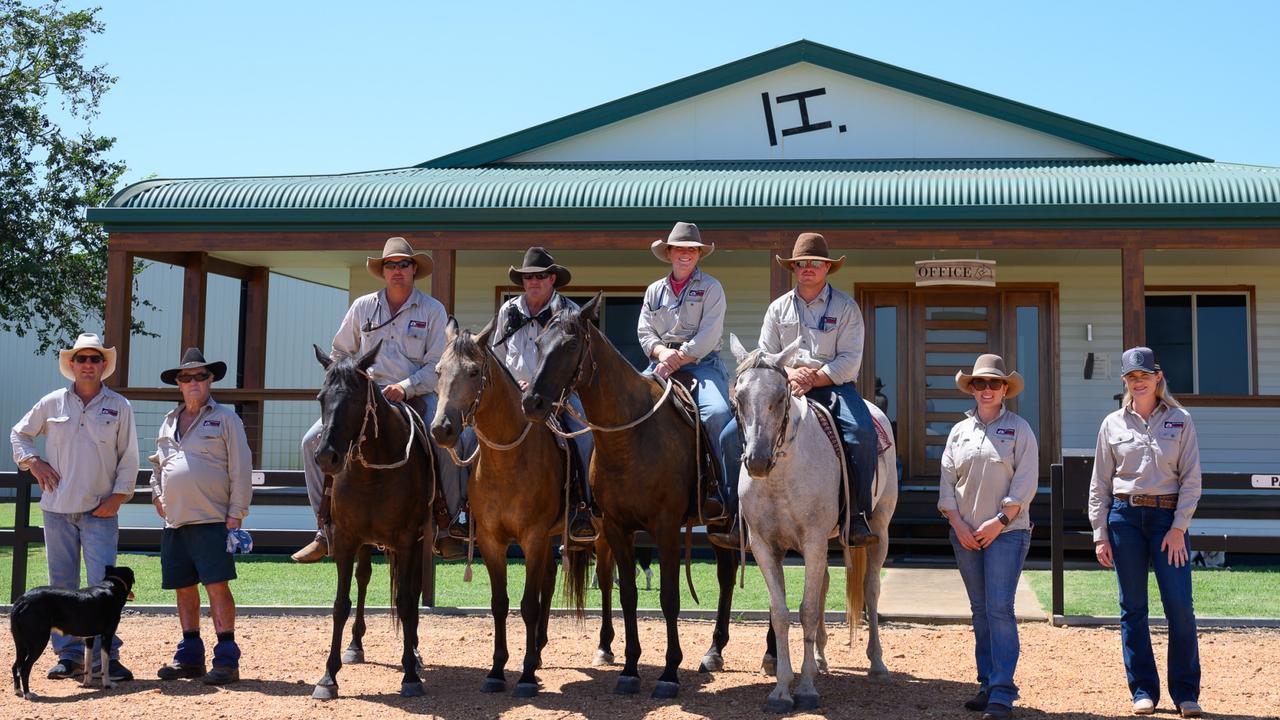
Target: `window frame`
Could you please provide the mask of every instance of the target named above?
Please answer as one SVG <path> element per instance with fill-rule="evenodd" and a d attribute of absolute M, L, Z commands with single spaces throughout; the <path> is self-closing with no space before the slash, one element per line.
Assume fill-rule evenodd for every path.
<path fill-rule="evenodd" d="M 1259 374 L 1257 344 L 1257 316 L 1256 285 L 1149 285 L 1144 288 L 1144 328 L 1146 320 L 1146 297 L 1153 295 L 1166 296 L 1191 296 L 1193 391 L 1189 393 L 1178 393 L 1178 398 L 1220 398 L 1226 400 L 1259 396 Z M 1241 295 L 1245 297 L 1246 307 L 1247 357 L 1249 365 L 1249 389 L 1247 393 L 1226 395 L 1204 395 L 1199 392 L 1199 342 L 1197 328 L 1198 320 L 1196 299 L 1197 295 Z"/>

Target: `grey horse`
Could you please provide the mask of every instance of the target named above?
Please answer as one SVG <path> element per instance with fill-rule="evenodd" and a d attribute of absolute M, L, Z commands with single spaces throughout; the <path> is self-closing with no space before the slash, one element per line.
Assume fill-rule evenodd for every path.
<path fill-rule="evenodd" d="M 798 340 L 777 354 L 746 350 L 736 336 L 731 335 L 731 348 L 739 364 L 732 392 L 743 440 L 744 458 L 739 482 L 740 510 L 754 555 L 768 587 L 772 628 L 777 635 L 776 686 L 766 701 L 769 711 L 782 712 L 819 707 L 819 696 L 814 682 L 817 672 L 826 670 L 824 609 L 828 584 L 828 541 L 837 535 L 840 461 L 807 401 L 790 394 L 784 369 L 798 348 Z M 887 444 L 878 459 L 874 508 L 869 524 L 880 541 L 867 548 L 844 549 L 848 614 L 851 631 L 866 608 L 869 674 L 876 678 L 888 677 L 879 638 L 877 606 L 880 589 L 880 572 L 888 550 L 888 527 L 898 500 L 896 459 L 889 419 L 871 403 L 867 405 Z M 805 562 L 805 579 L 800 615 L 804 638 L 804 659 L 794 696 L 789 688 L 794 678 L 788 643 L 789 621 L 782 560 L 789 549 L 801 553 Z"/>

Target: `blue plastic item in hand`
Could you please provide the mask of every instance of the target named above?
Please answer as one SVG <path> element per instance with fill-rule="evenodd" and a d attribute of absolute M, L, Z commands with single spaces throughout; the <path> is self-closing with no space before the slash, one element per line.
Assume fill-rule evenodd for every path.
<path fill-rule="evenodd" d="M 228 530 L 226 548 L 228 553 L 236 554 L 234 553 L 246 554 L 251 552 L 253 547 L 253 541 L 251 535 L 245 530 L 241 528 Z"/>

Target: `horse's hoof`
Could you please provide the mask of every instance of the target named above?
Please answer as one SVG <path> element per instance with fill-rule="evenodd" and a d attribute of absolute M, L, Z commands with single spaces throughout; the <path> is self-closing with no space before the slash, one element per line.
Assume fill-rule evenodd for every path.
<path fill-rule="evenodd" d="M 365 662 L 365 655 L 363 649 L 349 648 L 342 655 L 341 660 L 343 664 L 361 664 Z"/>
<path fill-rule="evenodd" d="M 702 660 L 699 667 L 699 672 L 707 673 L 720 671 L 724 669 L 724 663 L 723 656 L 718 653 L 707 653 Z"/>
<path fill-rule="evenodd" d="M 818 673 L 827 674 L 829 671 L 829 664 L 826 658 L 821 658 L 816 661 Z"/>
<path fill-rule="evenodd" d="M 537 683 L 518 683 L 512 697 L 521 698 L 532 698 L 537 696 L 539 692 L 539 687 Z"/>
<path fill-rule="evenodd" d="M 620 676 L 615 687 L 614 693 L 622 695 L 632 695 L 638 693 L 640 688 L 640 678 L 637 676 Z"/>
<path fill-rule="evenodd" d="M 891 675 L 887 668 L 873 668 L 868 671 L 868 678 L 876 682 L 883 683 L 891 681 Z"/>
<path fill-rule="evenodd" d="M 820 700 L 818 694 L 806 694 L 796 693 L 794 696 L 794 709 L 798 711 L 809 710 L 814 710 L 820 708 Z"/>
<path fill-rule="evenodd" d="M 767 654 L 762 658 L 761 671 L 768 676 L 776 676 L 777 670 L 777 662 L 776 657 Z"/>
<path fill-rule="evenodd" d="M 766 704 L 766 710 L 770 712 L 784 714 L 793 711 L 794 704 L 792 700 L 779 698 L 769 698 Z"/>
<path fill-rule="evenodd" d="M 317 684 L 314 689 L 312 695 L 312 699 L 319 700 L 332 700 L 338 698 L 338 686 L 335 684 L 328 685 L 322 684 Z"/>
<path fill-rule="evenodd" d="M 425 686 L 419 681 L 403 682 L 400 692 L 400 697 L 421 697 L 426 695 Z"/>
<path fill-rule="evenodd" d="M 486 693 L 496 693 L 505 692 L 506 689 L 505 680 L 497 678 L 492 678 L 486 677 L 482 686 L 481 692 Z"/>
<path fill-rule="evenodd" d="M 601 667 L 610 665 L 614 663 L 614 654 L 603 650 L 597 649 L 594 655 L 591 663 L 592 667 Z"/>
<path fill-rule="evenodd" d="M 678 683 L 669 681 L 658 681 L 651 695 L 652 699 L 673 699 L 677 697 L 679 693 L 679 687 Z"/>

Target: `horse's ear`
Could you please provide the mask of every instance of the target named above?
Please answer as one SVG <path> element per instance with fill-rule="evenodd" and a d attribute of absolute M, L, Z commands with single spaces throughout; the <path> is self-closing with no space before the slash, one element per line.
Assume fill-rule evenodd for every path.
<path fill-rule="evenodd" d="M 356 362 L 357 368 L 362 371 L 366 371 L 374 362 L 383 342 L 380 339 L 373 347 L 359 358 Z"/>
<path fill-rule="evenodd" d="M 730 333 L 730 348 L 733 355 L 738 363 L 743 363 L 749 354 L 738 338 L 735 333 Z"/>
<path fill-rule="evenodd" d="M 491 337 L 497 322 L 497 315 L 488 322 L 475 337 L 477 343 L 484 347 L 489 346 L 490 340 Z"/>
<path fill-rule="evenodd" d="M 318 362 L 327 370 L 333 362 L 332 360 L 328 355 L 324 353 L 318 345 L 313 344 L 313 348 Z"/>
<path fill-rule="evenodd" d="M 598 326 L 599 322 L 599 306 L 603 291 L 598 291 L 592 299 L 582 306 L 580 313 L 580 317 L 589 321 Z"/>
<path fill-rule="evenodd" d="M 446 326 L 446 344 L 452 344 L 457 336 L 459 327 L 456 318 L 450 314 Z"/>
<path fill-rule="evenodd" d="M 789 367 L 792 360 L 799 350 L 802 341 L 800 337 L 797 337 L 780 352 L 775 355 L 769 356 L 770 364 L 783 368 Z"/>

